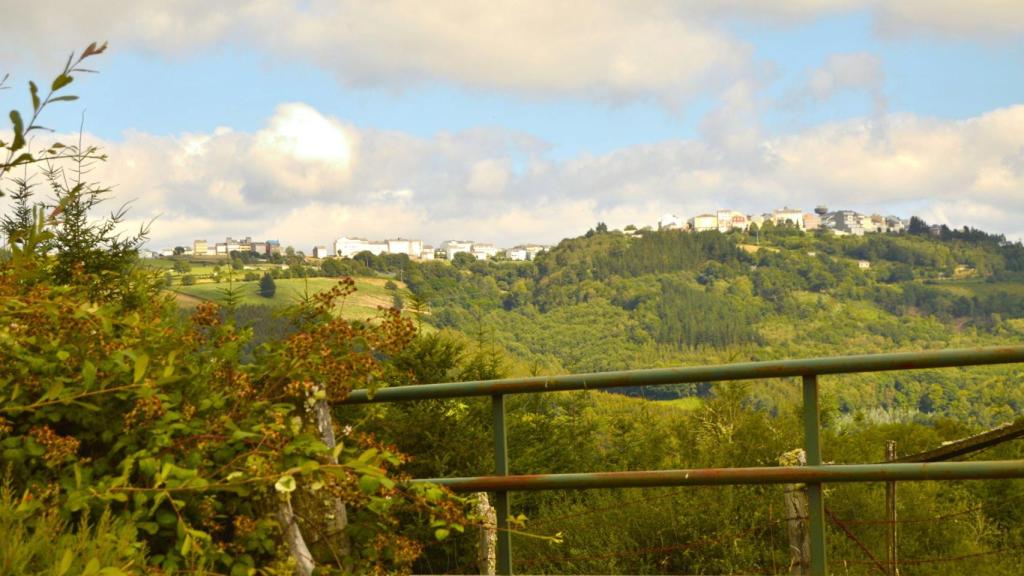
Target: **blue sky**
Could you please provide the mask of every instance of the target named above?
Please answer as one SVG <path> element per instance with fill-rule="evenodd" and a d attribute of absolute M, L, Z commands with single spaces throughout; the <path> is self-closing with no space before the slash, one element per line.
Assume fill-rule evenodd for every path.
<path fill-rule="evenodd" d="M 786 204 L 808 209 L 819 203 L 870 211 L 920 214 L 932 220 L 1024 236 L 1024 74 L 1024 18 L 1011 2 L 990 1 L 977 8 L 954 2 L 789 2 L 668 3 L 498 2 L 492 4 L 328 1 L 264 3 L 228 2 L 211 9 L 200 2 L 88 2 L 73 3 L 53 18 L 42 8 L 22 5 L 0 30 L 19 48 L 0 51 L 15 88 L 0 95 L 6 105 L 24 107 L 26 79 L 50 76 L 66 52 L 96 38 L 110 40 L 110 51 L 91 62 L 102 74 L 79 78 L 73 87 L 82 100 L 53 109 L 43 121 L 60 132 L 73 132 L 86 109 L 86 131 L 111 154 L 102 176 L 114 180 L 119 200 L 133 200 L 138 221 L 156 217 L 152 244 L 185 243 L 196 237 L 236 235 L 275 236 L 300 248 L 344 235 L 418 236 L 435 243 L 453 235 L 506 244 L 529 241 L 549 242 L 582 232 L 601 219 L 614 226 L 654 224 L 661 213 L 687 215 L 726 206 L 753 214 Z"/>

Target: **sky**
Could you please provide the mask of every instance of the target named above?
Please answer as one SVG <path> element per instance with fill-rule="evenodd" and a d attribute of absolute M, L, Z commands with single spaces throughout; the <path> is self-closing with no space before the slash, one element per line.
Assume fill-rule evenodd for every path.
<path fill-rule="evenodd" d="M 109 157 L 91 176 L 113 187 L 109 208 L 130 201 L 129 225 L 151 222 L 150 248 L 189 245 L 196 237 L 221 242 L 225 236 L 276 239 L 305 251 L 343 236 L 420 238 L 435 245 L 453 237 L 507 246 L 527 242 L 553 243 L 605 222 L 611 227 L 654 225 L 665 212 L 686 217 L 724 207 L 755 215 L 784 205 L 811 211 L 815 206 L 908 216 L 1024 238 L 1024 15 L 1020 0 L 687 0 L 352 1 L 346 0 L 114 0 L 40 1 L 0 0 L 0 75 L 11 74 L 0 107 L 29 108 L 27 81 L 49 82 L 70 52 L 106 40 L 110 49 L 88 63 L 100 74 L 80 76 L 70 88 L 81 99 L 49 108 L 41 122 L 67 138 L 83 127 L 85 141 L 102 147 Z"/>

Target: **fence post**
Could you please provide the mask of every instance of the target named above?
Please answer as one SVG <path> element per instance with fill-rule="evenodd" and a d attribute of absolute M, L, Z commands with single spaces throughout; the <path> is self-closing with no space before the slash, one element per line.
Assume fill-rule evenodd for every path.
<path fill-rule="evenodd" d="M 785 516 L 786 521 L 790 555 L 789 568 L 790 574 L 794 576 L 804 576 L 809 574 L 810 554 L 810 534 L 808 528 L 808 502 L 805 484 L 794 483 L 785 485 L 784 492 Z M 801 449 L 796 449 L 780 455 L 779 464 L 783 466 L 801 466 L 806 464 L 805 450 Z"/>
<path fill-rule="evenodd" d="M 476 511 L 482 522 L 479 533 L 478 552 L 478 570 L 480 575 L 494 576 L 496 572 L 496 515 L 494 507 L 490 504 L 487 492 L 480 492 L 476 494 Z"/>
<path fill-rule="evenodd" d="M 816 576 L 825 576 L 827 572 L 827 554 L 825 538 L 824 507 L 821 482 L 807 483 L 808 506 L 810 525 L 811 554 L 810 573 Z M 806 457 L 808 466 L 820 466 L 822 462 L 820 446 L 820 410 L 818 398 L 818 383 L 816 375 L 804 375 L 803 380 L 804 433 Z"/>
<path fill-rule="evenodd" d="M 508 519 L 510 515 L 509 493 L 505 491 L 497 491 L 495 495 L 496 523 L 497 539 L 496 554 L 497 574 L 504 575 L 512 575 L 511 544 L 511 534 L 508 530 Z M 505 417 L 504 395 L 495 393 L 492 397 L 492 415 L 495 457 L 495 475 L 503 476 L 508 475 L 507 432 Z"/>
<path fill-rule="evenodd" d="M 887 537 L 886 541 L 887 547 L 887 563 L 889 567 L 888 573 L 892 576 L 899 576 L 897 548 L 897 527 L 896 492 L 896 482 L 890 481 L 886 483 L 886 503 Z M 896 441 L 886 441 L 886 461 L 892 461 L 897 458 L 896 447 Z"/>

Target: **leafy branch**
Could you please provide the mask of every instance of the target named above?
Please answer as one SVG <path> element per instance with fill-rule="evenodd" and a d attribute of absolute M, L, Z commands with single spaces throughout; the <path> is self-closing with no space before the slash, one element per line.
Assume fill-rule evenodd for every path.
<path fill-rule="evenodd" d="M 94 73 L 96 71 L 80 66 L 86 59 L 103 53 L 107 47 L 105 41 L 102 45 L 92 42 L 76 59 L 74 51 L 70 54 L 64 68 L 53 80 L 44 96 L 40 95 L 39 87 L 33 82 L 29 81 L 29 89 L 32 102 L 32 112 L 27 123 L 18 110 L 11 110 L 9 114 L 13 134 L 11 143 L 0 141 L 0 148 L 7 151 L 6 157 L 0 164 L 0 180 L 11 169 L 18 166 L 30 164 L 44 160 L 34 156 L 30 151 L 26 151 L 30 134 L 35 131 L 48 130 L 37 122 L 44 109 L 50 104 L 77 100 L 78 96 L 70 94 L 57 94 L 74 81 L 74 74 L 85 73 Z M 66 146 L 56 141 L 44 153 L 50 158 L 59 157 Z M 8 89 L 5 83 L 9 76 L 5 74 L 0 81 L 0 89 Z"/>

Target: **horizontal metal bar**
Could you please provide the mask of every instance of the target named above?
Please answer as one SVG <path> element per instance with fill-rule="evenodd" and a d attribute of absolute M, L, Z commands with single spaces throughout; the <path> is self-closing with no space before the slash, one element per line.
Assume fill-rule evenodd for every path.
<path fill-rule="evenodd" d="M 635 370 L 569 375 L 431 384 L 382 388 L 372 392 L 365 389 L 353 390 L 343 402 L 349 404 L 479 396 L 499 394 L 526 393 L 706 382 L 801 376 L 950 367 L 1024 362 L 1024 346 L 991 347 L 878 354 L 740 363 L 723 365 Z"/>
<path fill-rule="evenodd" d="M 720 468 L 704 469 L 556 474 L 419 479 L 413 481 L 439 484 L 458 492 L 499 491 L 509 490 L 520 491 L 607 488 L 795 483 L 948 480 L 1024 478 L 1024 460 L 956 462 L 893 464 L 859 464 L 782 467 Z"/>

